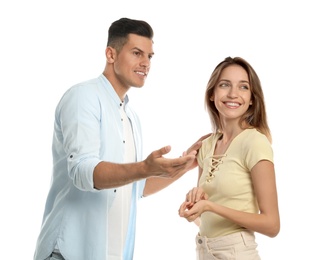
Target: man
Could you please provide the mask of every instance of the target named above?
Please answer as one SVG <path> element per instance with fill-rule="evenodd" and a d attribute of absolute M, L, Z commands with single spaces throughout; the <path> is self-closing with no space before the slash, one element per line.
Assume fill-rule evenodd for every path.
<path fill-rule="evenodd" d="M 187 171 L 197 166 L 195 155 L 202 142 L 196 142 L 181 158 L 169 159 L 162 157 L 170 151 L 169 145 L 151 153 L 146 159 L 142 161 L 142 139 L 139 118 L 129 106 L 127 92 L 132 87 L 142 87 L 149 73 L 153 52 L 153 31 L 149 24 L 143 21 L 122 18 L 112 23 L 109 29 L 106 53 L 106 65 L 102 75 L 97 78 L 75 85 L 65 93 L 56 108 L 52 151 L 53 155 L 53 172 L 51 186 L 48 195 L 40 234 L 37 243 L 34 259 L 107 260 L 121 259 L 132 260 L 135 236 L 136 204 L 138 198 L 152 194 L 164 188 L 179 178 Z"/>

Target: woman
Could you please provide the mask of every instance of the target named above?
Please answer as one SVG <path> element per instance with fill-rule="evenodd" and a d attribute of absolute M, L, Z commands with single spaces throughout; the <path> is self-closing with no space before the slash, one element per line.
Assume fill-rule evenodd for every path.
<path fill-rule="evenodd" d="M 228 57 L 215 68 L 208 83 L 205 96 L 205 102 L 214 130 L 214 134 L 204 140 L 198 154 L 199 173 L 198 186 L 189 191 L 186 196 L 186 201 L 180 206 L 179 215 L 190 221 L 199 222 L 199 233 L 196 238 L 197 259 L 260 259 L 255 240 L 254 231 L 274 238 L 279 233 L 280 223 L 274 165 L 270 131 L 267 121 L 264 99 L 260 81 L 256 73 L 247 61 L 239 57 L 234 58 Z"/>

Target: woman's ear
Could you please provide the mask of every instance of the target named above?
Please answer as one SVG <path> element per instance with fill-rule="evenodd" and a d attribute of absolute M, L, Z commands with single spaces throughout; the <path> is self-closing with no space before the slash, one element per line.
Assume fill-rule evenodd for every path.
<path fill-rule="evenodd" d="M 210 98 L 210 101 L 214 102 L 212 101 L 214 101 L 214 97 L 212 95 Z"/>
<path fill-rule="evenodd" d="M 253 103 L 251 99 L 249 105 L 252 105 Z"/>

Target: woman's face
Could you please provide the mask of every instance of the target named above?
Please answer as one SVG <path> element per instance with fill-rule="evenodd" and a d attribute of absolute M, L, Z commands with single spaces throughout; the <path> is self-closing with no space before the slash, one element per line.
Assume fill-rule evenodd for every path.
<path fill-rule="evenodd" d="M 240 119 L 244 113 L 248 110 L 249 106 L 252 105 L 250 85 L 247 73 L 244 68 L 238 65 L 230 65 L 223 70 L 215 87 L 213 94 L 209 99 L 214 102 L 216 108 L 217 108 L 221 120 L 229 120 Z"/>

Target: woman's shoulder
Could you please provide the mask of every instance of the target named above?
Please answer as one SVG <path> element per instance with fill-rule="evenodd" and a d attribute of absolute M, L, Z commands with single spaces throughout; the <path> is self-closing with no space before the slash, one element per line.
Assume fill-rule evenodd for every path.
<path fill-rule="evenodd" d="M 259 149 L 259 148 L 267 146 L 267 147 L 271 147 L 271 144 L 269 140 L 266 135 L 254 128 L 250 129 L 248 129 L 244 130 L 243 136 L 240 140 L 242 144 L 240 144 L 244 147 L 247 147 L 255 149 Z"/>
<path fill-rule="evenodd" d="M 203 140 L 202 142 L 202 146 L 200 150 L 204 151 L 204 152 L 208 151 L 212 150 L 211 149 L 214 145 L 216 141 L 219 137 L 220 133 L 211 133 L 211 135 Z"/>
<path fill-rule="evenodd" d="M 250 141 L 254 140 L 253 141 L 258 139 L 259 140 L 265 140 L 269 141 L 266 135 L 260 132 L 258 129 L 254 128 L 252 128 L 244 130 L 245 135 L 249 137 L 250 138 L 244 140 L 248 140 Z"/>
<path fill-rule="evenodd" d="M 211 133 L 211 135 L 203 140 L 202 143 L 203 145 L 207 145 L 212 143 L 216 140 L 218 139 L 221 134 L 222 133 Z"/>

